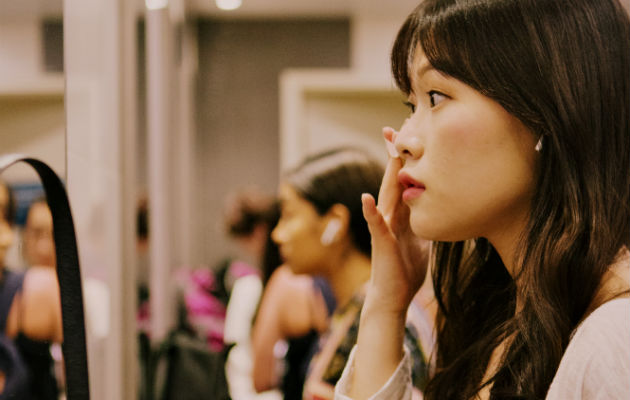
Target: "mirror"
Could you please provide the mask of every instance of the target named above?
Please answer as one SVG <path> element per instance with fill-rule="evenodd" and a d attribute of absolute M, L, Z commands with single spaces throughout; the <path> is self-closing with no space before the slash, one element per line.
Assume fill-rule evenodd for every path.
<path fill-rule="evenodd" d="M 52 234 L 52 217 L 43 198 L 44 192 L 38 177 L 31 167 L 24 165 L 15 165 L 4 172 L 0 178 L 4 182 L 0 196 L 3 213 L 0 221 L 3 239 L 0 245 L 0 270 L 3 290 L 7 290 L 6 282 L 17 279 L 22 289 L 11 300 L 14 308 L 8 313 L 5 333 L 10 337 L 31 374 L 34 384 L 25 389 L 38 398 L 48 398 L 63 393 L 63 368 L 61 358 L 61 319 Z M 17 2 L 0 0 L 0 103 L 0 154 L 19 153 L 39 159 L 50 165 L 61 178 L 65 180 L 66 149 L 64 96 L 62 0 L 30 0 Z M 12 383 L 13 377 L 6 377 L 0 371 L 0 391 Z M 37 363 L 50 369 L 39 375 L 33 367 Z M 13 200 L 14 208 L 9 205 L 9 192 Z M 35 349 L 36 355 L 25 349 Z"/>
<path fill-rule="evenodd" d="M 61 178 L 65 179 L 65 161 L 66 157 L 63 60 L 63 31 L 61 1 L 40 2 L 33 0 L 21 2 L 13 2 L 2 0 L 0 4 L 0 95 L 0 153 L 20 153 L 40 159 L 49 164 Z M 18 165 L 7 170 L 2 177 L 13 189 L 17 207 L 16 228 L 21 229 L 26 221 L 26 210 L 31 201 L 43 195 L 37 176 L 29 167 Z M 16 241 L 15 252 L 9 254 L 6 264 L 21 268 L 25 267 L 25 261 L 17 249 L 20 241 Z"/>

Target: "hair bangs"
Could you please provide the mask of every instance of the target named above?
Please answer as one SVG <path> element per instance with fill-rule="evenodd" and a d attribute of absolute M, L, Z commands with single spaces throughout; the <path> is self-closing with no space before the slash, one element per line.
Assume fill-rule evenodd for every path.
<path fill-rule="evenodd" d="M 413 61 L 419 45 L 430 64 L 439 71 L 480 89 L 474 82 L 474 73 L 470 61 L 470 47 L 473 43 L 468 38 L 472 34 L 464 29 L 467 25 L 466 19 L 470 18 L 470 7 L 462 4 L 456 0 L 425 0 L 411 13 L 399 31 L 393 46 L 391 59 L 392 73 L 396 83 L 400 90 L 407 94 L 412 93 L 412 81 Z"/>

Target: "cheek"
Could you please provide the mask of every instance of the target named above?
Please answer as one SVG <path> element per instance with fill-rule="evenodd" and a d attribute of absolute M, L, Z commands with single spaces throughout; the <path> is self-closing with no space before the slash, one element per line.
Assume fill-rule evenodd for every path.
<path fill-rule="evenodd" d="M 534 157 L 528 149 L 532 135 L 522 130 L 519 124 L 499 114 L 458 110 L 457 115 L 440 119 L 434 126 L 426 151 L 426 165 L 429 178 L 426 198 L 419 200 L 422 206 L 411 212 L 411 225 L 417 235 L 425 238 L 450 241 L 467 239 L 471 237 L 483 236 L 485 230 L 495 221 L 500 220 L 510 223 L 509 215 L 518 215 L 528 203 L 522 199 L 528 199 L 533 186 L 534 166 Z"/>
<path fill-rule="evenodd" d="M 456 104 L 447 109 L 441 114 L 435 118 L 433 141 L 444 156 L 448 155 L 449 161 L 469 162 L 471 157 L 477 156 L 478 154 L 487 152 L 489 146 L 493 145 L 493 132 L 496 127 L 492 126 L 484 116 L 477 113 L 472 109 Z"/>
<path fill-rule="evenodd" d="M 507 175 L 517 179 L 522 179 L 524 175 L 530 175 L 534 168 L 533 137 L 520 122 L 497 105 L 492 107 L 466 107 L 462 104 L 451 107 L 435 121 L 434 129 L 427 155 L 431 160 L 435 169 L 443 175 L 445 179 L 454 180 L 459 185 L 477 187 L 481 184 L 494 182 L 496 177 Z"/>
<path fill-rule="evenodd" d="M 290 246 L 293 253 L 303 253 L 308 249 L 312 247 L 315 233 L 313 231 L 311 223 L 302 219 L 296 218 L 283 225 L 282 229 L 278 232 L 277 237 L 280 238 L 282 243 Z"/>

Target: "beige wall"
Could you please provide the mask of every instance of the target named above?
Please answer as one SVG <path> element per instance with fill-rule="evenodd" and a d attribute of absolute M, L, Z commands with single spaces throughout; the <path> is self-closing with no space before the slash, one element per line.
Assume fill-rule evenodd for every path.
<path fill-rule="evenodd" d="M 61 177 L 65 176 L 65 116 L 63 98 L 63 77 L 61 73 L 49 73 L 44 71 L 41 32 L 41 20 L 35 16 L 18 18 L 9 20 L 0 16 L 0 81 L 0 153 L 21 153 L 42 159 L 48 163 Z M 15 166 L 2 175 L 9 182 L 31 182 L 38 179 L 30 167 L 23 166 Z"/>
<path fill-rule="evenodd" d="M 279 170 L 279 80 L 281 71 L 287 68 L 304 67 L 350 67 L 350 27 L 346 19 L 320 20 L 294 19 L 294 20 L 199 21 L 199 79 L 197 89 L 197 123 L 195 183 L 195 245 L 193 261 L 213 265 L 224 256 L 238 254 L 237 250 L 225 236 L 222 224 L 222 212 L 225 196 L 230 192 L 253 184 L 274 195 L 277 189 Z"/>

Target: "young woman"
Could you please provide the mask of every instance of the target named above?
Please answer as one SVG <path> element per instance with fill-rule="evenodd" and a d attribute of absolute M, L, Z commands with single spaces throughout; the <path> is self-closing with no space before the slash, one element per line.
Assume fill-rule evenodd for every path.
<path fill-rule="evenodd" d="M 304 276 L 323 277 L 329 283 L 336 306 L 329 303 L 329 310 L 335 309 L 327 328 L 327 313 L 322 311 L 323 297 L 310 296 L 312 306 L 299 313 L 291 313 L 283 311 L 298 306 L 303 295 L 296 294 L 283 300 L 272 293 L 264 295 L 254 332 L 254 348 L 270 350 L 278 339 L 303 335 L 309 332 L 322 333 L 319 344 L 310 350 L 303 362 L 301 374 L 295 375 L 292 379 L 305 381 L 304 390 L 300 385 L 296 399 L 333 399 L 334 385 L 339 378 L 351 349 L 355 343 L 359 316 L 365 293 L 365 286 L 370 274 L 370 234 L 362 214 L 361 193 L 377 194 L 383 174 L 383 167 L 363 152 L 355 149 L 337 149 L 312 156 L 285 176 L 280 188 L 281 217 L 272 235 L 290 272 L 280 269 L 278 274 L 292 273 L 304 280 Z M 417 367 L 415 383 L 422 384 L 422 360 L 416 338 L 410 331 L 407 340 Z M 305 283 L 301 291 L 305 294 L 314 292 Z M 316 356 L 308 363 L 314 352 Z M 269 287 L 273 288 L 274 283 L 270 282 Z"/>
<path fill-rule="evenodd" d="M 2 313 L 0 324 L 4 329 L 3 334 L 13 341 L 27 370 L 26 392 L 12 393 L 16 397 L 40 400 L 51 400 L 59 398 L 57 383 L 53 370 L 54 362 L 50 352 L 51 343 L 61 343 L 63 339 L 59 287 L 55 270 L 47 266 L 31 266 L 24 272 L 16 272 L 11 270 L 4 264 L 7 251 L 13 243 L 14 234 L 12 225 L 15 213 L 15 206 L 10 188 L 0 180 L 0 309 Z M 4 371 L 0 371 L 0 397 L 12 396 L 8 393 L 4 393 L 6 378 Z M 13 287 L 15 292 L 8 296 L 6 289 Z"/>
<path fill-rule="evenodd" d="M 415 263 L 413 237 L 434 240 L 432 272 L 438 304 L 436 365 L 425 392 L 425 399 L 625 399 L 630 398 L 630 270 L 630 20 L 618 0 L 424 0 L 408 18 L 397 36 L 392 55 L 392 69 L 398 85 L 407 96 L 412 112 L 398 133 L 386 128 L 385 137 L 394 144 L 399 156 L 389 161 L 377 204 L 372 196 L 363 196 L 363 208 L 372 236 L 372 279 L 363 308 L 357 348 L 337 389 L 338 398 L 409 399 L 408 358 L 401 344 L 406 308 L 424 278 L 424 270 Z"/>

